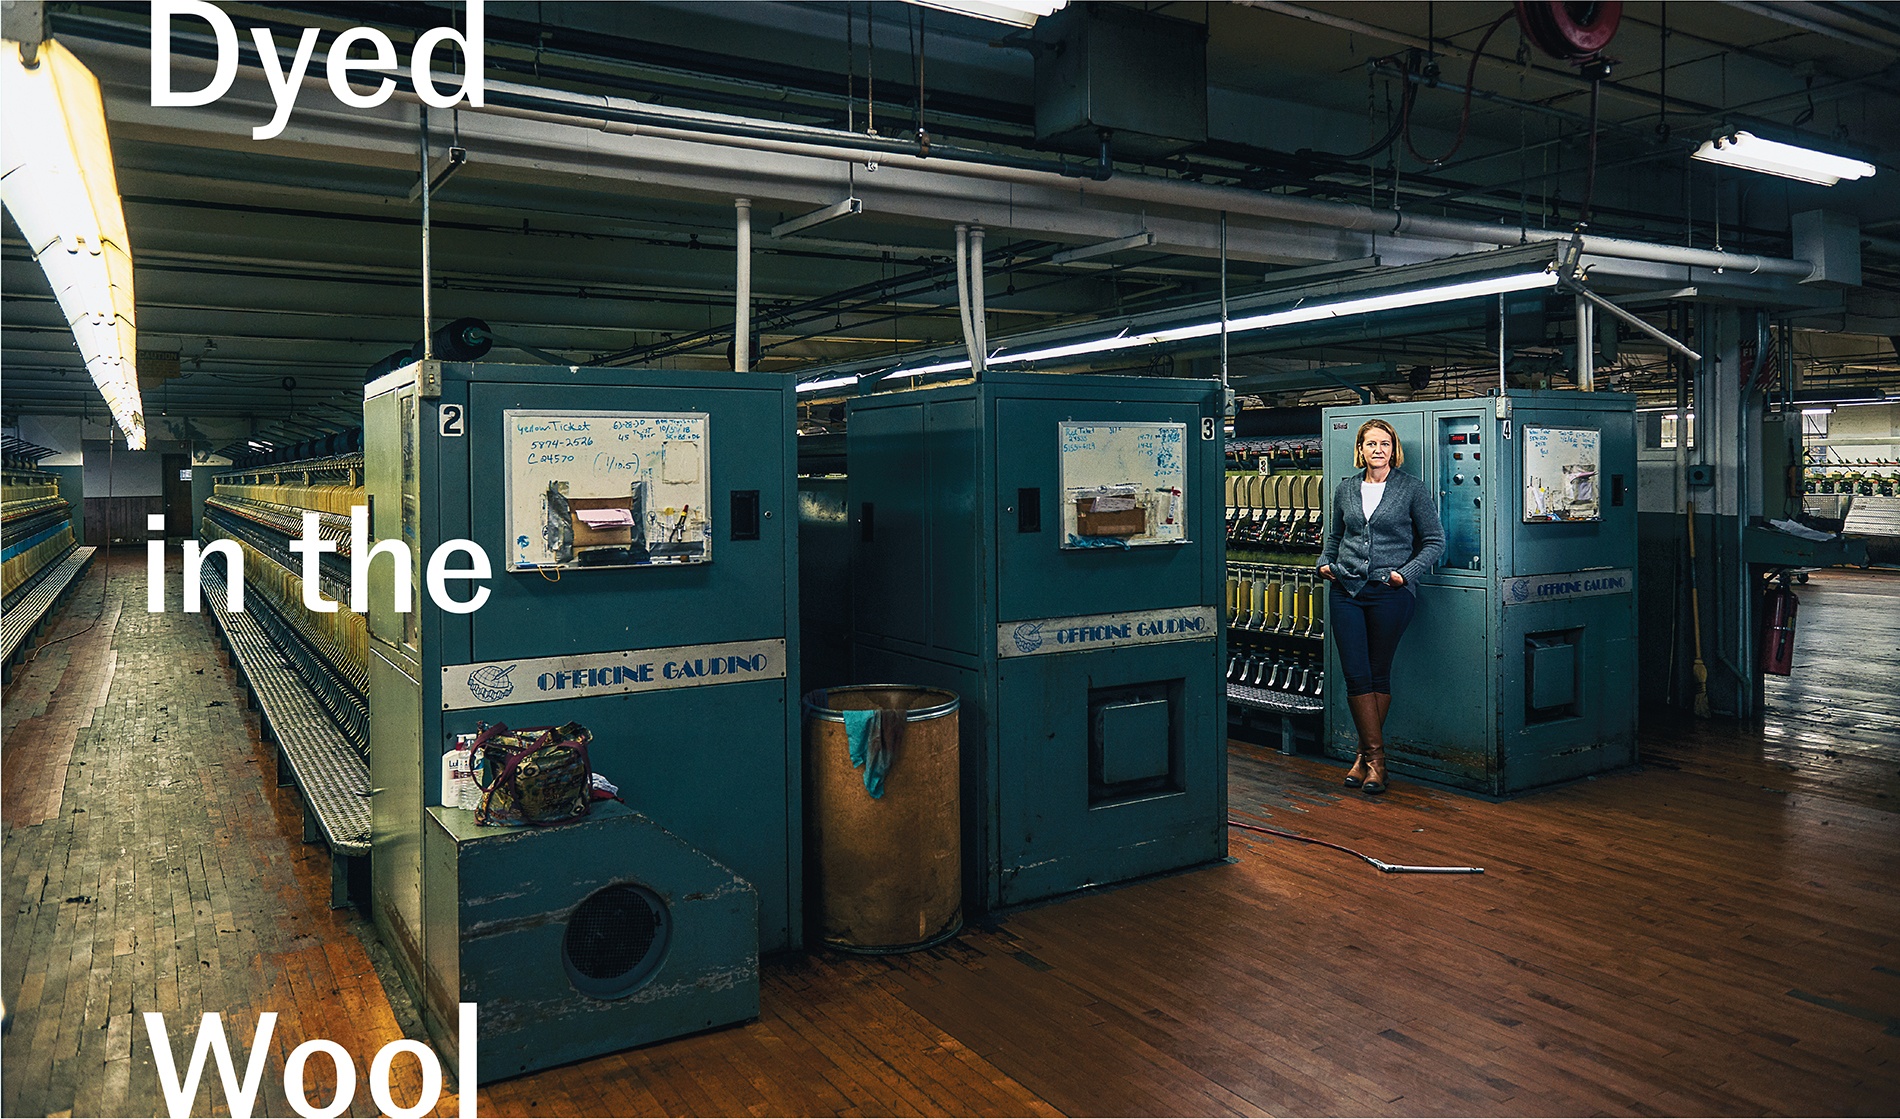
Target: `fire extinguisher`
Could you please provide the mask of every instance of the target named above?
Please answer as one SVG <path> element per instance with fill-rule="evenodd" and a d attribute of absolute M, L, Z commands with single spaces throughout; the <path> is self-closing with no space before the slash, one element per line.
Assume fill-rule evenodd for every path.
<path fill-rule="evenodd" d="M 1766 591 L 1763 598 L 1762 627 L 1760 642 L 1760 664 L 1762 673 L 1787 676 L 1791 674 L 1798 600 L 1792 589 L 1784 583 Z"/>

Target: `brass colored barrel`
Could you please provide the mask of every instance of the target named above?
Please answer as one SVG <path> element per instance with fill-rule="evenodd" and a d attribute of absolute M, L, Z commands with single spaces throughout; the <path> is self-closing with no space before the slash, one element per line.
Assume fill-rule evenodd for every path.
<path fill-rule="evenodd" d="M 862 685 L 815 691 L 804 697 L 811 890 L 821 940 L 845 951 L 900 952 L 927 947 L 956 935 L 962 928 L 959 736 L 959 696 L 949 691 L 906 685 Z M 852 766 L 843 711 L 874 710 L 903 719 L 901 735 L 893 747 L 881 799 L 869 796 L 862 769 Z"/>

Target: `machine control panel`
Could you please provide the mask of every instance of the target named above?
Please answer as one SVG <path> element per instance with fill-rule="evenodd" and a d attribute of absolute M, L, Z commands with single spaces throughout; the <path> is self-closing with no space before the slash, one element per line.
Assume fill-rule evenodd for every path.
<path fill-rule="evenodd" d="M 1483 566 L 1482 499 L 1483 478 L 1479 448 L 1482 436 L 1478 416 L 1440 418 L 1437 433 L 1437 455 L 1441 520 L 1446 534 L 1445 550 L 1438 565 L 1439 571 L 1481 571 Z"/>

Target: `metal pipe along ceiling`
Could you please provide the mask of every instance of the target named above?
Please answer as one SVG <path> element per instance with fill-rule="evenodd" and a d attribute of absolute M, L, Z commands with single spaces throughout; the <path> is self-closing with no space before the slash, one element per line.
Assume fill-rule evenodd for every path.
<path fill-rule="evenodd" d="M 1210 216 L 1222 213 L 1385 236 L 1497 245 L 1569 238 L 1570 233 L 1381 210 L 1356 204 L 1293 197 L 1240 188 L 1111 172 L 1106 144 L 1095 166 L 934 145 L 925 157 L 910 143 L 846 131 L 651 104 L 609 95 L 579 94 L 490 79 L 484 83 L 487 105 L 478 112 L 675 140 L 857 163 L 874 153 L 879 163 L 920 172 L 933 172 L 1080 192 L 1134 202 L 1200 211 Z M 1585 235 L 1583 252 L 1603 257 L 1805 279 L 1814 271 L 1807 261 Z M 175 34 L 172 49 L 175 59 L 212 57 L 215 46 Z M 314 86 L 327 81 L 320 62 L 313 62 L 305 85 Z M 391 100 L 419 103 L 411 86 L 404 82 Z M 653 154 L 650 159 L 682 166 L 691 165 L 690 157 Z M 92 39 L 109 47 L 118 45 L 110 35 Z"/>
<path fill-rule="evenodd" d="M 864 137 L 822 128 L 777 124 L 713 113 L 649 105 L 617 97 L 575 94 L 491 81 L 485 111 L 564 123 L 588 122 L 613 132 L 855 162 L 865 159 Z M 1119 175 L 1085 185 L 1089 195 L 1153 204 L 1390 236 L 1507 245 L 1527 240 L 1568 240 L 1568 231 L 1533 229 L 1377 209 L 1356 204 L 1292 197 L 1233 187 L 1131 175 Z M 1807 278 L 1813 269 L 1807 261 L 1584 235 L 1583 251 L 1591 255 L 1739 272 Z M 931 157 L 879 150 L 879 162 L 890 166 L 1053 188 L 1082 189 L 1073 178 L 1031 166 L 1011 166 L 1000 156 L 978 164 L 933 148 Z"/>

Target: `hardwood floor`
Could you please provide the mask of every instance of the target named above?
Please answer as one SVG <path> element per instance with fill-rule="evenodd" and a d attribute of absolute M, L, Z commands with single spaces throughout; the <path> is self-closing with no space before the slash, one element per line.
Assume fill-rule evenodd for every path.
<path fill-rule="evenodd" d="M 1900 701 L 1892 686 L 1900 579 L 1860 573 L 1821 573 L 1804 589 L 1797 677 L 1773 690 L 1763 725 L 1646 720 L 1643 768 L 1497 804 L 1401 781 L 1378 801 L 1338 787 L 1339 767 L 1235 744 L 1228 753 L 1235 817 L 1347 845 L 1391 862 L 1484 865 L 1484 876 L 1387 875 L 1340 851 L 1234 830 L 1230 862 L 1013 913 L 933 951 L 878 960 L 814 952 L 767 962 L 760 1020 L 482 1088 L 481 1114 L 1360 1114 L 1891 1114 L 1900 1109 Z M 258 1114 L 291 1114 L 279 1077 L 285 1055 L 305 1038 L 333 1038 L 360 1060 L 415 1026 L 378 980 L 366 922 L 327 908 L 328 868 L 320 849 L 303 845 L 295 801 L 267 780 L 268 755 L 202 620 L 144 613 L 136 556 L 96 566 L 55 636 L 97 626 L 42 653 L 5 694 L 3 986 L 15 1024 L 4 1045 L 4 1114 L 152 1114 L 164 1110 L 139 1012 L 163 1008 L 178 1025 L 219 1009 L 242 1045 L 259 1010 L 281 1013 Z M 205 1084 L 197 1113 L 226 1113 L 221 1092 Z M 350 1113 L 375 1113 L 365 1084 Z"/>

